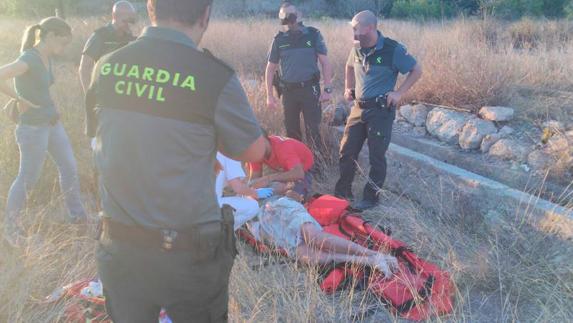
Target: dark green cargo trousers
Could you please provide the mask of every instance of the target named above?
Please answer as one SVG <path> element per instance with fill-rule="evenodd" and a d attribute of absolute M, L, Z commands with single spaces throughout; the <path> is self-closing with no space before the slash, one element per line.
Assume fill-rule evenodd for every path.
<path fill-rule="evenodd" d="M 220 230 L 210 230 L 210 234 L 205 234 L 200 237 L 201 241 L 195 251 L 163 251 L 159 248 L 155 249 L 142 248 L 124 241 L 112 240 L 103 235 L 100 240 L 97 250 L 97 260 L 98 272 L 103 284 L 107 311 L 115 323 L 157 323 L 161 308 L 165 308 L 173 322 L 226 322 L 228 307 L 228 286 L 230 274 L 236 254 L 235 238 L 232 223 L 224 225 L 220 222 Z"/>

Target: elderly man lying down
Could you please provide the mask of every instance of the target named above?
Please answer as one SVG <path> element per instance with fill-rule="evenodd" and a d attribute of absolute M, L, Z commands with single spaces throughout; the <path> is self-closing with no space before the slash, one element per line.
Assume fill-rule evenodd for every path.
<path fill-rule="evenodd" d="M 244 195 L 230 198 L 222 197 L 223 189 L 216 190 L 221 204 L 228 204 L 236 209 L 235 218 L 235 229 L 245 224 L 257 239 L 269 242 L 285 250 L 290 257 L 311 265 L 348 262 L 371 267 L 382 271 L 388 278 L 397 267 L 397 261 L 394 257 L 370 250 L 352 242 L 324 232 L 322 228 L 299 201 L 300 196 L 292 191 L 283 192 L 286 188 L 281 185 L 276 185 L 271 188 L 260 189 L 256 190 L 249 187 L 244 181 L 245 175 L 240 163 L 218 154 L 217 159 L 221 168 L 217 177 L 218 188 L 223 183 L 227 188 L 231 188 L 237 195 Z M 263 200 L 260 209 L 255 199 Z"/>

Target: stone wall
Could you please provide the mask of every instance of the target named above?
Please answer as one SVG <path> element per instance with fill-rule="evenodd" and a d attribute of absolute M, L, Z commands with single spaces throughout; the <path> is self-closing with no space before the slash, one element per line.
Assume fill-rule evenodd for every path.
<path fill-rule="evenodd" d="M 525 140 L 514 135 L 514 129 L 507 125 L 514 119 L 514 109 L 507 107 L 484 107 L 480 109 L 478 115 L 444 107 L 433 107 L 422 104 L 400 106 L 398 116 L 398 122 L 406 125 L 410 136 L 431 136 L 444 143 L 466 150 L 478 151 L 493 157 L 519 163 L 524 170 L 542 173 L 550 170 L 559 171 L 560 174 L 569 175 L 573 174 L 573 129 L 568 129 L 558 122 L 554 121 L 549 121 L 541 125 L 542 136 L 533 140 Z"/>

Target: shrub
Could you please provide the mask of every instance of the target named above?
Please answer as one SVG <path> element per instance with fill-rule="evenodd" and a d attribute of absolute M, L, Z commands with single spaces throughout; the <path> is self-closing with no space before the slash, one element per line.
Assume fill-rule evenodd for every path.
<path fill-rule="evenodd" d="M 511 35 L 512 43 L 514 48 L 535 48 L 538 42 L 541 37 L 541 29 L 538 24 L 534 21 L 530 19 L 524 19 L 513 24 L 509 27 L 510 37 Z"/>
<path fill-rule="evenodd" d="M 565 14 L 565 7 L 567 4 L 568 0 L 498 0 L 493 2 L 497 15 L 502 18 L 516 19 L 525 16 L 541 17 L 541 16 L 553 18 L 558 17 L 563 17 Z"/>
<path fill-rule="evenodd" d="M 392 8 L 391 15 L 397 18 L 440 18 L 449 17 L 454 14 L 454 9 L 452 6 L 451 2 L 436 0 L 396 0 Z"/>
<path fill-rule="evenodd" d="M 544 16 L 549 17 L 563 17 L 565 14 L 565 7 L 572 1 L 566 0 L 544 0 L 543 3 L 543 12 Z"/>
<path fill-rule="evenodd" d="M 573 19 L 573 1 L 570 1 L 565 7 L 564 11 L 565 16 L 570 19 Z"/>

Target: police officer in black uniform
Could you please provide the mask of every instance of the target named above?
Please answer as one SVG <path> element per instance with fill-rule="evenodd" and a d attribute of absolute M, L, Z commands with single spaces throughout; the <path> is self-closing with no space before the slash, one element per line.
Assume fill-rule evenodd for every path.
<path fill-rule="evenodd" d="M 322 120 L 321 102 L 330 100 L 333 89 L 331 83 L 331 67 L 327 55 L 327 49 L 323 38 L 318 29 L 303 25 L 300 21 L 300 13 L 293 4 L 286 2 L 280 7 L 279 16 L 282 25 L 287 26 L 287 30 L 276 35 L 271 46 L 266 71 L 267 104 L 269 108 L 277 108 L 278 100 L 273 91 L 273 80 L 280 66 L 278 85 L 282 93 L 282 100 L 284 111 L 284 119 L 287 136 L 302 142 L 302 134 L 300 126 L 300 118 L 301 112 L 304 117 L 305 126 L 307 138 L 306 143 L 316 151 L 322 151 L 323 145 L 320 133 L 320 124 Z M 320 71 L 318 65 L 320 61 L 324 82 L 324 91 L 320 87 Z"/>
<path fill-rule="evenodd" d="M 148 10 L 152 23 L 136 41 L 100 59 L 95 68 L 94 79 L 86 96 L 88 135 L 95 135 L 97 142 L 95 157 L 99 173 L 103 215 L 103 226 L 97 251 L 98 272 L 102 280 L 109 313 L 114 322 L 156 322 L 161 308 L 165 308 L 173 322 L 223 322 L 227 320 L 228 284 L 231 270 L 236 253 L 232 211 L 227 208 L 220 209 L 215 196 L 215 170 L 217 150 L 239 161 L 258 161 L 263 159 L 265 149 L 261 131 L 235 72 L 208 52 L 197 47 L 208 25 L 212 0 L 148 0 Z"/>
<path fill-rule="evenodd" d="M 353 199 L 351 188 L 356 169 L 356 162 L 364 141 L 368 139 L 370 167 L 369 180 L 364 189 L 362 202 L 355 204 L 355 208 L 364 210 L 374 207 L 378 201 L 378 191 L 383 185 L 386 175 L 386 161 L 385 154 L 390 143 L 393 122 L 395 118 L 396 108 L 403 96 L 419 79 L 422 73 L 421 67 L 412 56 L 408 54 L 404 46 L 394 40 L 384 36 L 377 29 L 377 17 L 370 11 L 362 11 L 353 18 L 352 23 L 357 47 L 351 49 L 346 66 L 346 84 L 345 97 L 349 100 L 356 99 L 348 120 L 341 144 L 339 165 L 340 169 L 340 178 L 336 184 L 335 195 L 348 199 Z M 399 73 L 408 75 L 399 88 L 395 90 L 397 79 Z"/>
<path fill-rule="evenodd" d="M 126 45 L 135 39 L 131 30 L 131 26 L 136 23 L 137 18 L 136 11 L 133 5 L 127 1 L 119 1 L 114 4 L 112 11 L 112 22 L 98 29 L 90 36 L 85 45 L 82 54 L 79 69 L 80 80 L 85 93 L 89 86 L 91 81 L 91 75 L 95 64 L 102 56 L 118 49 Z"/>

